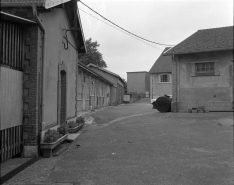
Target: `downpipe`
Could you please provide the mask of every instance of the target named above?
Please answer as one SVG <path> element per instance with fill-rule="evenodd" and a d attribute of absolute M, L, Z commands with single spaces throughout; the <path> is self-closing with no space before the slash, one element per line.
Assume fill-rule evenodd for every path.
<path fill-rule="evenodd" d="M 45 64 L 44 66 L 45 61 L 45 57 L 46 39 L 46 32 L 45 28 L 42 23 L 39 17 L 38 18 L 37 6 L 34 5 L 33 7 L 32 5 L 33 13 L 34 18 L 42 32 L 43 32 L 42 45 L 42 54 L 41 71 L 41 103 L 41 119 L 41 123 L 39 123 L 38 134 L 39 142 L 37 143 L 40 143 L 41 138 L 40 133 L 45 125 L 44 120 L 44 78 L 45 80 L 44 76 Z"/>

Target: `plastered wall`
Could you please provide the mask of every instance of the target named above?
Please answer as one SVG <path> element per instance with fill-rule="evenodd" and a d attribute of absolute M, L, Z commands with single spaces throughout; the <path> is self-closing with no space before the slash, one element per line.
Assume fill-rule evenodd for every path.
<path fill-rule="evenodd" d="M 45 127 L 49 127 L 57 124 L 58 118 L 57 120 L 58 95 L 59 65 L 63 64 L 66 68 L 67 86 L 67 111 L 66 109 L 68 119 L 75 116 L 76 112 L 76 81 L 77 59 L 77 55 L 76 50 L 69 45 L 66 51 L 62 42 L 64 42 L 63 36 L 65 36 L 65 31 L 62 29 L 71 29 L 67 15 L 65 9 L 59 8 L 55 8 L 49 13 L 44 13 L 39 15 L 40 18 L 46 30 L 46 55 L 44 64 L 45 66 L 45 70 L 44 74 L 45 78 L 45 85 L 44 83 L 45 91 L 44 95 L 45 100 L 44 111 L 44 117 Z M 71 34 L 71 32 L 67 32 L 69 42 L 70 42 L 75 46 L 74 38 Z"/>
<path fill-rule="evenodd" d="M 172 95 L 172 83 L 159 83 L 159 75 L 161 74 L 151 74 L 151 92 L 152 94 L 151 99 L 156 99 L 161 96 L 164 96 L 165 94 L 170 95 Z M 165 74 L 172 74 L 170 73 L 162 73 Z"/>
<path fill-rule="evenodd" d="M 219 52 L 205 53 L 185 55 L 179 56 L 177 65 L 177 69 L 176 74 L 178 79 L 174 81 L 176 84 L 174 88 L 177 88 L 177 93 L 175 93 L 177 100 L 177 105 L 178 111 L 185 110 L 192 108 L 195 108 L 199 106 L 205 106 L 206 109 L 212 111 L 227 111 L 232 110 L 233 96 L 233 65 L 231 61 L 233 59 L 233 55 L 232 51 L 221 51 Z M 196 62 L 198 61 L 217 61 L 216 66 L 217 74 L 213 76 L 192 76 L 192 62 Z"/>

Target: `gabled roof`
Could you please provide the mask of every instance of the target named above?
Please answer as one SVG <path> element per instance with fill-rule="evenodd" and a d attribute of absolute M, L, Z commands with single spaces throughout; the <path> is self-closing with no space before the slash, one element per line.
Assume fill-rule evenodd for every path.
<path fill-rule="evenodd" d="M 79 53 L 86 53 L 85 40 L 82 26 L 79 13 L 77 2 L 76 0 L 9 0 L 1 0 L 1 8 L 20 7 L 30 7 L 34 6 L 38 7 L 42 9 L 49 9 L 58 6 L 65 5 L 66 11 L 67 12 L 72 30 L 70 30 L 74 36 L 77 47 Z"/>
<path fill-rule="evenodd" d="M 170 56 L 164 56 L 163 54 L 170 49 L 170 47 L 166 47 L 162 53 L 156 61 L 150 70 L 149 73 L 161 73 L 172 72 L 172 57 Z"/>
<path fill-rule="evenodd" d="M 125 83 L 121 77 L 119 75 L 105 69 L 97 66 L 97 65 L 91 63 L 86 66 L 91 67 L 93 67 L 98 69 L 104 72 L 112 75 L 117 77 L 118 78 L 124 83 Z"/>
<path fill-rule="evenodd" d="M 86 66 L 86 65 L 80 62 L 78 62 L 78 66 L 91 73 L 97 77 L 98 78 L 99 78 L 113 86 L 114 84 L 105 78 L 94 71 Z"/>
<path fill-rule="evenodd" d="M 233 50 L 233 26 L 228 26 L 230 27 L 225 27 L 215 28 L 209 29 L 199 30 L 195 33 L 177 45 L 173 47 L 170 51 L 166 52 L 165 55 L 179 54 L 194 53 L 204 52 L 217 51 L 229 50 Z"/>
<path fill-rule="evenodd" d="M 134 72 L 125 72 L 128 73 L 150 73 L 146 71 L 136 71 Z"/>

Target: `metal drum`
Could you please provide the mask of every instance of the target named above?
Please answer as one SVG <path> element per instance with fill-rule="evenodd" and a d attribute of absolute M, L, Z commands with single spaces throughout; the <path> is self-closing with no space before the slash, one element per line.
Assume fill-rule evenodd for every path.
<path fill-rule="evenodd" d="M 153 101 L 153 105 L 158 111 L 163 113 L 164 112 L 171 112 L 171 106 L 172 98 L 168 97 L 170 96 L 164 95 L 166 96 L 162 96 L 158 98 L 157 99 L 154 103 Z"/>

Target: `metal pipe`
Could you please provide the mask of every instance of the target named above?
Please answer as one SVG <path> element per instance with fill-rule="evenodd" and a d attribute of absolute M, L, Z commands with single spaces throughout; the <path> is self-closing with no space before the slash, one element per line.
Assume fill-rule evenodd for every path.
<path fill-rule="evenodd" d="M 44 76 L 45 64 L 44 66 L 45 61 L 45 57 L 46 57 L 45 53 L 46 49 L 46 32 L 45 28 L 42 23 L 38 16 L 37 8 L 34 4 L 34 6 L 32 6 L 33 11 L 33 15 L 35 19 L 35 20 L 43 33 L 42 46 L 43 47 L 42 50 L 42 55 L 41 72 L 41 125 L 40 123 L 38 131 L 39 133 L 39 140 L 40 138 L 40 131 L 42 130 L 42 126 L 44 126 L 45 125 L 44 120 L 44 78 L 45 80 Z"/>

